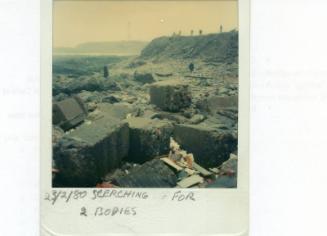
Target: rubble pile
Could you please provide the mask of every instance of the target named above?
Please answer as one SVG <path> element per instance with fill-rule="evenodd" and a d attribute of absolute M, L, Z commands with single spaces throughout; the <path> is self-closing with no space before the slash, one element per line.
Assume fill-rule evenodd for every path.
<path fill-rule="evenodd" d="M 63 74 L 54 74 L 53 91 L 52 143 L 53 147 L 53 187 L 104 187 L 109 188 L 124 187 L 207 188 L 231 188 L 237 186 L 238 100 L 237 63 L 228 64 L 218 61 L 204 61 L 200 58 L 186 57 L 182 60 L 172 59 L 158 60 L 148 57 L 123 60 L 114 65 L 110 64 L 108 76 L 104 77 L 102 72 L 73 77 Z M 190 71 L 188 65 L 194 63 L 194 70 Z"/>

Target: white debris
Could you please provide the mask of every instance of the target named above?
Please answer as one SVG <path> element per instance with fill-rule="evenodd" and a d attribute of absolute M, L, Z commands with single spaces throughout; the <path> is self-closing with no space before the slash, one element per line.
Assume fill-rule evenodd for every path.
<path fill-rule="evenodd" d="M 181 149 L 179 144 L 171 137 L 170 140 L 170 150 L 168 158 L 172 160 L 182 167 L 185 167 L 192 168 L 192 167 L 194 160 L 193 154 L 189 153 L 188 154 L 185 150 Z"/>
<path fill-rule="evenodd" d="M 204 181 L 202 177 L 198 175 L 193 175 L 191 176 L 186 178 L 177 183 L 177 186 L 183 188 L 187 188 L 200 183 L 203 183 Z"/>

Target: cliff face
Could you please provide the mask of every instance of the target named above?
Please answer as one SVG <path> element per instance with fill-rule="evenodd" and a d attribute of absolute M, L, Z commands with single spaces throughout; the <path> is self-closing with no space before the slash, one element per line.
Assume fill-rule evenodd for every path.
<path fill-rule="evenodd" d="M 183 36 L 161 37 L 153 40 L 142 50 L 140 58 L 145 59 L 153 59 L 157 61 L 162 61 L 170 59 L 200 59 L 209 62 L 234 63 L 238 62 L 238 31 L 232 31 L 224 33 L 194 36 Z"/>

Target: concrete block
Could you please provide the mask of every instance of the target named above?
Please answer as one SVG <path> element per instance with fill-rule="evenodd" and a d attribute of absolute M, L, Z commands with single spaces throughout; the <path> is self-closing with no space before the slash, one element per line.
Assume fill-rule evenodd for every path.
<path fill-rule="evenodd" d="M 109 171 L 119 167 L 123 158 L 127 156 L 129 145 L 129 130 L 127 122 L 106 116 L 89 123 L 85 123 L 77 129 L 66 135 L 53 147 L 53 158 L 59 171 L 57 182 L 66 187 L 94 187 L 97 182 Z"/>
<path fill-rule="evenodd" d="M 154 157 L 169 153 L 169 146 L 170 138 L 173 133 L 173 126 L 170 121 L 158 120 L 153 120 L 145 118 L 133 118 L 127 119 L 129 124 L 130 132 L 130 147 L 129 151 L 128 160 L 133 162 L 140 163 L 153 159 Z"/>
<path fill-rule="evenodd" d="M 155 105 L 159 108 L 165 111 L 176 112 L 180 111 L 183 108 L 189 107 L 191 103 L 191 95 L 187 85 L 178 80 L 165 80 L 167 81 L 162 81 L 154 83 L 150 86 L 150 102 Z"/>
<path fill-rule="evenodd" d="M 53 124 L 58 125 L 65 131 L 70 129 L 74 127 L 83 122 L 86 117 L 88 112 L 86 107 L 82 101 L 78 96 L 76 96 L 66 99 L 65 99 L 59 102 L 55 102 L 53 105 Z"/>
<path fill-rule="evenodd" d="M 232 134 L 227 131 L 220 131 L 216 129 L 205 126 L 197 125 L 176 125 L 174 131 L 174 138 L 177 143 L 181 145 L 181 148 L 194 155 L 195 162 L 204 167 L 204 168 L 217 167 L 229 158 L 230 153 L 237 149 L 237 140 Z"/>

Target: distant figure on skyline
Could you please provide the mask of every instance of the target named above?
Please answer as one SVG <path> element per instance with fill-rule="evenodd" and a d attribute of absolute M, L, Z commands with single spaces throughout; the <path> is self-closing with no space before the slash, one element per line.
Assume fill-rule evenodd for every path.
<path fill-rule="evenodd" d="M 202 30 L 199 30 L 199 35 L 202 35 Z"/>
<path fill-rule="evenodd" d="M 220 25 L 220 33 L 224 32 L 223 31 L 223 27 L 224 26 Z"/>

